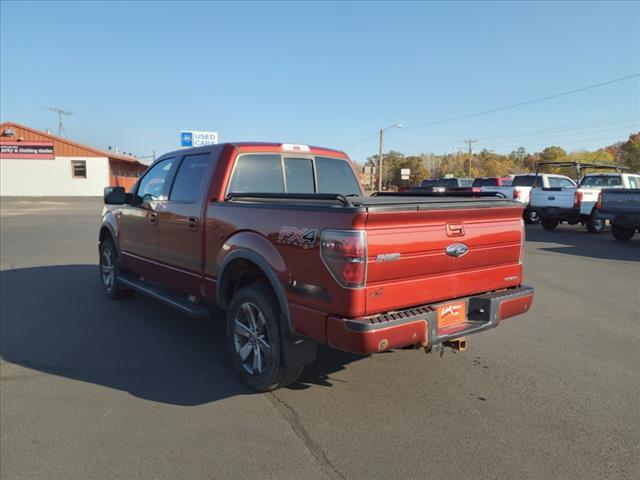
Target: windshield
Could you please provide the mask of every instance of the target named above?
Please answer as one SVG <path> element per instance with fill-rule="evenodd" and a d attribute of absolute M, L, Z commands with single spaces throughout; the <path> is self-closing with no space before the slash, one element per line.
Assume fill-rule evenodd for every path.
<path fill-rule="evenodd" d="M 491 186 L 499 186 L 500 184 L 499 179 L 497 178 L 476 178 L 473 182 L 472 186 L 474 187 Z"/>
<path fill-rule="evenodd" d="M 436 179 L 427 179 L 429 180 L 425 180 L 421 183 L 421 187 L 423 188 L 427 187 L 431 187 L 435 185 L 437 181 Z"/>
<path fill-rule="evenodd" d="M 613 187 L 622 185 L 620 176 L 606 175 L 590 175 L 584 177 L 580 185 L 584 187 Z"/>

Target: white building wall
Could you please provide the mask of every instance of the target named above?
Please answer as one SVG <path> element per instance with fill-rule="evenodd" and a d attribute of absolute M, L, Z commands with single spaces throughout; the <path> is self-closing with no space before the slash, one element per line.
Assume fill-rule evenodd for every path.
<path fill-rule="evenodd" d="M 0 159 L 0 196 L 102 196 L 104 187 L 109 185 L 109 162 L 107 157 L 56 157 L 52 160 L 34 159 Z M 87 178 L 73 178 L 71 160 L 86 160 Z"/>

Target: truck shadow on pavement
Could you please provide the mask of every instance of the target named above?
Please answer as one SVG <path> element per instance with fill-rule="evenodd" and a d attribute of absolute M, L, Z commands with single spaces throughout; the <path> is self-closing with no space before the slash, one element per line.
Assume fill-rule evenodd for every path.
<path fill-rule="evenodd" d="M 198 405 L 237 395 L 254 393 L 244 385 L 236 374 L 228 354 L 225 339 L 224 317 L 220 311 L 212 319 L 198 320 L 192 319 L 141 295 L 118 301 L 110 301 L 103 296 L 99 282 L 97 265 L 67 265 L 7 270 L 0 272 L 1 291 L 0 332 L 0 356 L 5 361 L 42 372 L 122 390 L 140 398 L 175 405 Z M 299 382 L 289 388 L 308 388 L 314 384 L 330 386 L 329 375 L 344 368 L 346 364 L 365 358 L 320 347 L 317 361 L 306 368 Z M 21 375 L 7 375 L 1 381 L 21 381 Z"/>
<path fill-rule="evenodd" d="M 551 252 L 598 259 L 640 262 L 640 234 L 637 234 L 630 242 L 623 242 L 615 239 L 609 229 L 599 234 L 591 234 L 583 229 L 576 230 L 575 227 L 569 227 L 565 225 L 560 225 L 557 230 L 547 231 L 540 226 L 528 226 L 526 232 L 526 242 L 540 242 L 558 244 L 558 246 L 538 248 L 544 252 Z"/>

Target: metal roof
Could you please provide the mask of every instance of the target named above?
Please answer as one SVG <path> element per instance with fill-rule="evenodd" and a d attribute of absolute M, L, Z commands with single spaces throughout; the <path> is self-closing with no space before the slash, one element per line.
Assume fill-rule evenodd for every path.
<path fill-rule="evenodd" d="M 33 142 L 52 142 L 54 146 L 54 154 L 57 156 L 64 156 L 103 157 L 107 157 L 111 160 L 135 164 L 145 167 L 147 166 L 134 157 L 123 155 L 110 151 L 106 151 L 78 143 L 71 140 L 13 122 L 4 122 L 0 124 L 0 135 L 7 129 L 15 131 L 14 135 L 8 136 L 0 136 L 0 143 Z"/>

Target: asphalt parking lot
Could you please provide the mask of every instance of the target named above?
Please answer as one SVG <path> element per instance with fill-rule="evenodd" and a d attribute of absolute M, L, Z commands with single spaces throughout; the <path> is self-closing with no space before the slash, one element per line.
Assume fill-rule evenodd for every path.
<path fill-rule="evenodd" d="M 99 287 L 96 240 L 101 202 L 97 199 L 3 199 L 1 204 L 0 445 L 1 479 L 141 479 L 264 478 L 285 479 L 462 478 L 567 479 L 637 478 L 640 463 L 640 235 L 626 245 L 613 239 L 609 232 L 592 236 L 580 227 L 562 226 L 550 233 L 537 226 L 527 227 L 526 282 L 537 289 L 533 310 L 485 334 L 470 337 L 467 352 L 439 356 L 404 350 L 364 358 L 322 348 L 317 362 L 306 369 L 299 384 L 267 394 L 252 393 L 238 380 L 227 356 L 220 317 L 195 321 L 140 295 L 115 303 L 104 298 Z"/>

